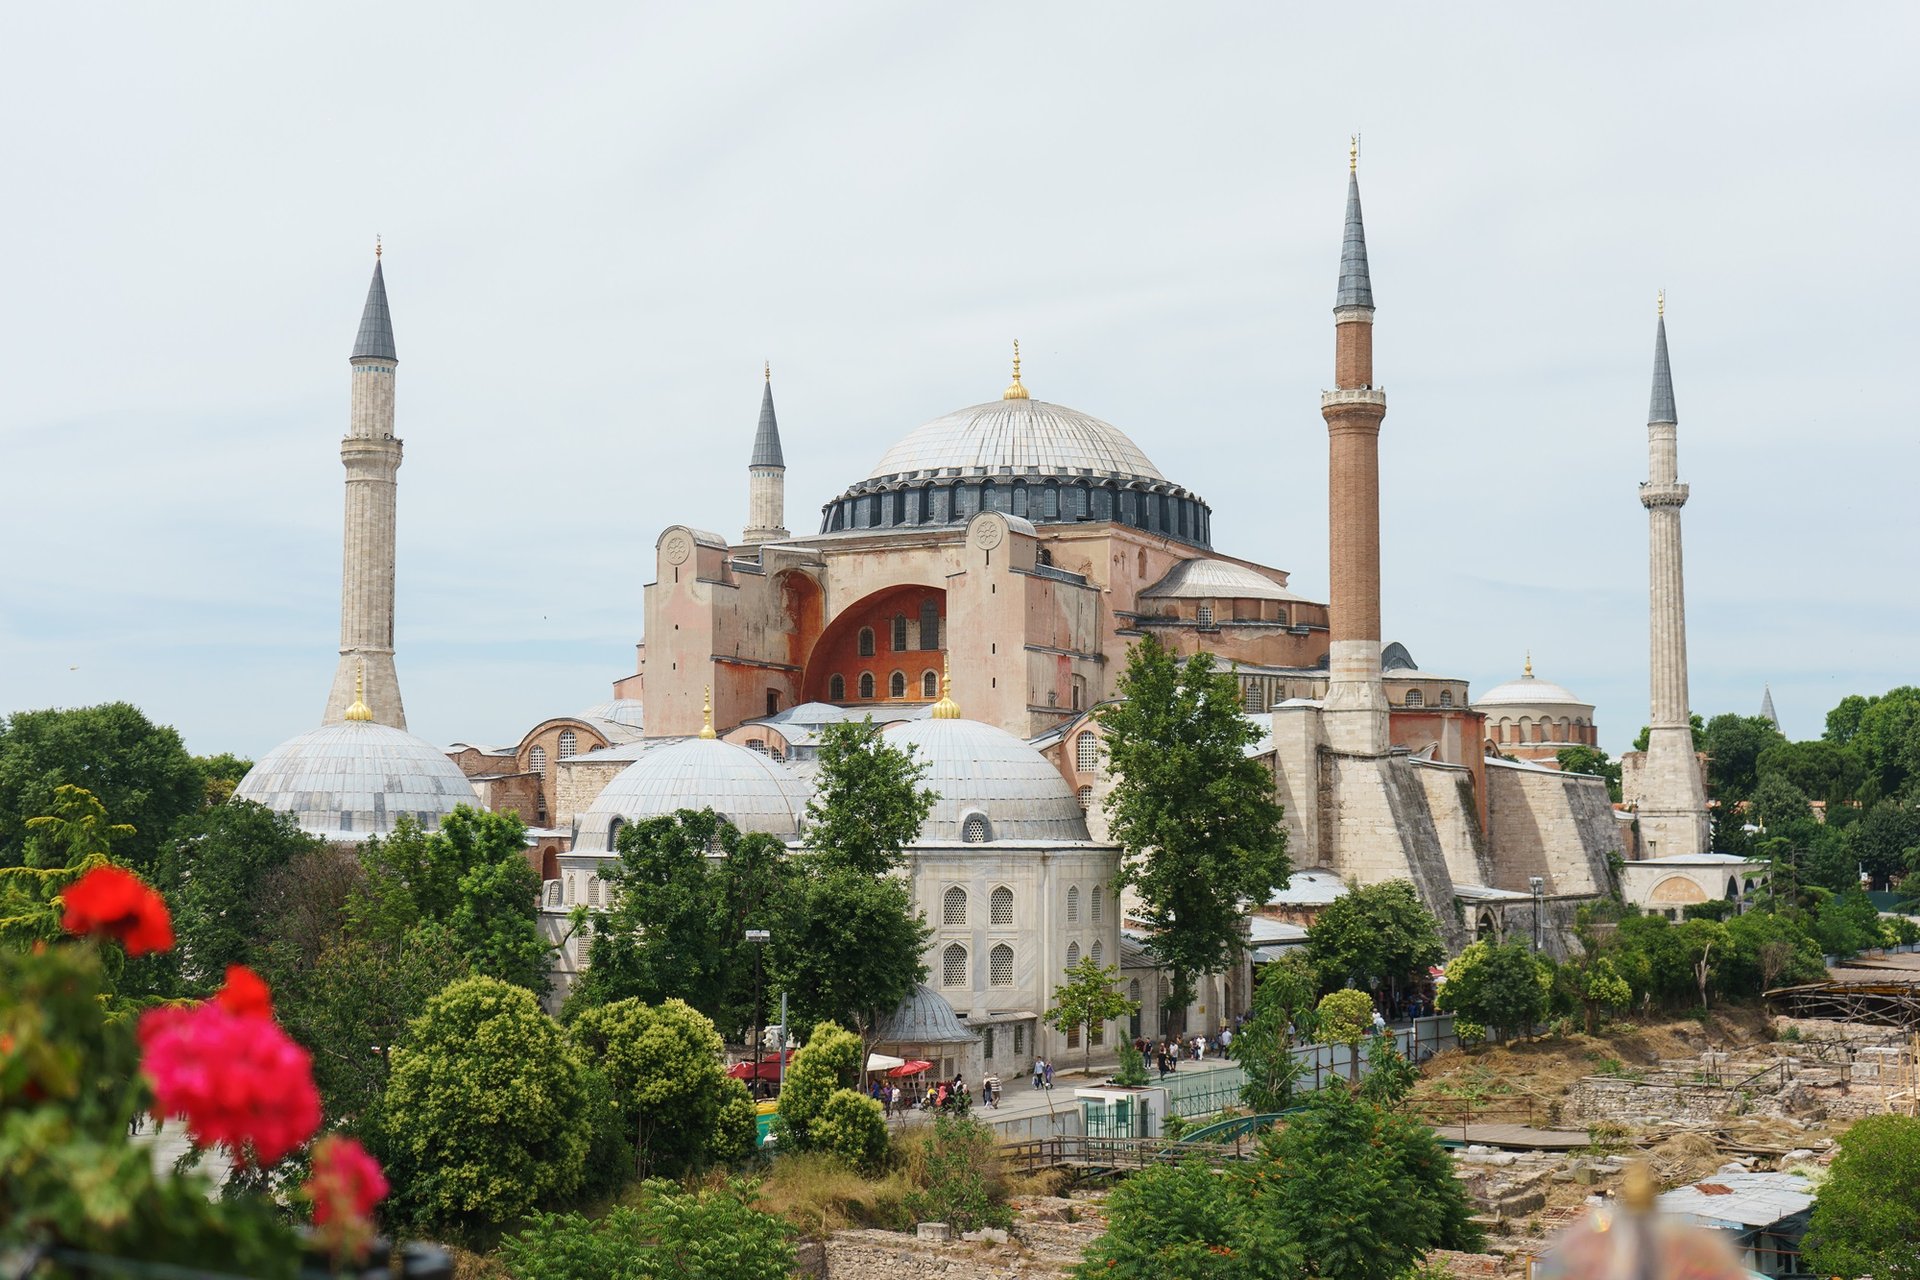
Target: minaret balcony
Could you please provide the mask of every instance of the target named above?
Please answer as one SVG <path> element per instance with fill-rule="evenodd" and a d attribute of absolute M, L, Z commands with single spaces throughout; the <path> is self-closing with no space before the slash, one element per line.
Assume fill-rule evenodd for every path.
<path fill-rule="evenodd" d="M 1640 487 L 1640 499 L 1645 507 L 1652 509 L 1658 507 L 1678 508 L 1685 505 L 1689 495 L 1689 486 L 1683 483 L 1665 484 L 1642 483 Z"/>
<path fill-rule="evenodd" d="M 1376 406 L 1384 410 L 1386 403 L 1386 396 L 1383 388 L 1363 388 L 1326 390 L 1322 392 L 1322 410 L 1338 406 L 1361 405 Z"/>

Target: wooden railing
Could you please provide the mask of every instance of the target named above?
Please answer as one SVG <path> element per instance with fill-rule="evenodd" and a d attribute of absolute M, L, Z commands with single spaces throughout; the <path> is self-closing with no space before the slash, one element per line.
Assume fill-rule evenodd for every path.
<path fill-rule="evenodd" d="M 1257 1146 L 1251 1136 L 1223 1143 L 1178 1142 L 1156 1138 L 1112 1138 L 1063 1135 L 1003 1144 L 999 1149 L 1008 1171 L 1029 1175 L 1057 1167 L 1078 1167 L 1093 1171 L 1136 1171 L 1154 1164 L 1198 1156 L 1212 1164 L 1247 1158 Z"/>

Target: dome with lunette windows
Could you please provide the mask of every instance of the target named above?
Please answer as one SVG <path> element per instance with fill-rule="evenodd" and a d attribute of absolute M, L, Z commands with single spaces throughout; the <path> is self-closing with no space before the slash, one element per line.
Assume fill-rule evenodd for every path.
<path fill-rule="evenodd" d="M 650 749 L 609 782 L 579 818 L 574 848 L 584 851 L 611 851 L 618 823 L 668 816 L 681 810 L 713 810 L 744 832 L 769 834 L 786 840 L 798 837 L 808 798 L 807 788 L 787 767 L 761 752 L 714 738 L 698 737 Z"/>
<path fill-rule="evenodd" d="M 356 698 L 344 721 L 310 730 L 278 745 L 261 757 L 235 788 L 232 797 L 292 815 L 304 831 L 331 841 L 356 842 L 390 833 L 401 816 L 409 817 L 430 832 L 459 805 L 480 806 L 480 800 L 471 783 L 440 748 L 397 728 L 375 722 L 363 701 Z"/>
<path fill-rule="evenodd" d="M 924 841 L 1000 842 L 1029 840 L 1086 841 L 1090 838 L 1079 800 L 1057 769 L 1028 743 L 999 728 L 976 721 L 944 716 L 938 703 L 929 718 L 899 723 L 884 730 L 884 740 L 895 747 L 913 747 L 913 757 L 927 766 L 923 785 L 939 796 L 919 834 Z"/>

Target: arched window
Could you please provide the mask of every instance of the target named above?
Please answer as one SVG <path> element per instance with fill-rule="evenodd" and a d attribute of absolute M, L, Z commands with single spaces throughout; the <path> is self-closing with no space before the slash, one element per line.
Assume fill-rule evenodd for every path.
<path fill-rule="evenodd" d="M 749 749 L 764 755 L 768 753 L 767 745 L 765 740 L 760 738 L 750 738 L 743 744 Z"/>
<path fill-rule="evenodd" d="M 939 696 L 938 682 L 939 678 L 937 673 L 930 669 L 923 673 L 921 680 L 922 694 L 924 698 L 934 699 Z"/>
<path fill-rule="evenodd" d="M 530 748 L 528 759 L 529 765 L 529 771 L 544 777 L 546 772 L 547 764 L 547 756 L 544 746 L 536 745 Z"/>
<path fill-rule="evenodd" d="M 1102 941 L 1096 940 L 1091 944 L 1090 953 L 1090 958 L 1095 965 L 1102 965 L 1104 958 L 1104 950 Z"/>
<path fill-rule="evenodd" d="M 589 906 L 597 906 L 601 904 L 601 879 L 596 875 L 589 875 L 587 883 L 587 901 Z"/>
<path fill-rule="evenodd" d="M 907 680 L 904 672 L 894 671 L 890 678 L 890 696 L 894 698 L 905 698 L 907 689 Z"/>
<path fill-rule="evenodd" d="M 1080 962 L 1080 948 L 1077 942 L 1070 942 L 1066 954 L 1066 967 L 1071 968 Z"/>
<path fill-rule="evenodd" d="M 1141 986 L 1138 979 L 1133 979 L 1129 981 L 1128 990 L 1128 999 L 1137 1005 L 1141 1002 Z"/>
<path fill-rule="evenodd" d="M 918 648 L 923 651 L 939 650 L 939 608 L 937 600 L 930 598 L 921 603 L 919 611 L 919 625 Z"/>
<path fill-rule="evenodd" d="M 986 843 L 990 838 L 990 828 L 985 816 L 975 813 L 967 816 L 963 824 L 962 835 L 963 841 L 969 843 Z"/>
<path fill-rule="evenodd" d="M 576 890 L 576 877 L 572 872 L 564 876 L 564 905 L 571 905 L 575 904 Z"/>
<path fill-rule="evenodd" d="M 1068 923 L 1077 923 L 1079 919 L 1080 891 L 1077 885 L 1069 887 L 1066 899 L 1066 918 Z"/>
<path fill-rule="evenodd" d="M 896 652 L 906 651 L 908 644 L 908 619 L 904 613 L 895 614 L 892 624 L 892 649 Z"/>
<path fill-rule="evenodd" d="M 828 688 L 828 696 L 830 701 L 836 702 L 845 701 L 845 681 L 842 675 L 836 674 L 830 677 Z"/>
<path fill-rule="evenodd" d="M 1093 797 L 1093 788 L 1089 785 L 1084 785 L 1079 788 L 1077 793 L 1080 806 L 1084 812 L 1090 811 Z"/>
<path fill-rule="evenodd" d="M 623 818 L 615 817 L 610 821 L 608 829 L 607 851 L 612 852 L 617 851 L 617 843 L 619 835 L 626 824 Z"/>
<path fill-rule="evenodd" d="M 562 883 L 558 878 L 548 882 L 546 888 L 546 904 L 550 907 L 557 907 L 562 905 Z"/>
<path fill-rule="evenodd" d="M 1422 690 L 1416 688 L 1408 691 L 1404 704 L 1409 707 L 1420 707 L 1424 705 L 1424 696 Z"/>
<path fill-rule="evenodd" d="M 1014 957 L 1013 947 L 1006 944 L 999 944 L 992 948 L 990 955 L 990 986 L 1004 987 L 1013 985 Z"/>
<path fill-rule="evenodd" d="M 1454 705 L 1453 692 L 1449 689 L 1443 689 L 1440 694 L 1439 705 L 1443 708 L 1449 708 Z"/>
<path fill-rule="evenodd" d="M 990 925 L 1012 925 L 1014 921 L 1014 897 L 1010 888 L 1002 886 L 993 890 L 990 899 Z"/>
<path fill-rule="evenodd" d="M 874 656 L 876 651 L 875 638 L 873 629 L 869 627 L 864 627 L 859 630 L 858 637 L 858 654 L 863 657 Z"/>
<path fill-rule="evenodd" d="M 1091 893 L 1089 901 L 1091 921 L 1096 924 L 1102 922 L 1104 893 L 1103 886 L 1096 885 Z"/>
<path fill-rule="evenodd" d="M 875 687 L 874 675 L 870 672 L 863 672 L 859 678 L 859 697 L 864 700 L 870 700 L 874 697 Z"/>
<path fill-rule="evenodd" d="M 1091 730 L 1080 734 L 1076 740 L 1076 768 L 1083 773 L 1090 773 L 1097 769 L 1099 761 L 1099 744 L 1096 736 Z"/>
<path fill-rule="evenodd" d="M 967 985 L 968 954 L 965 947 L 956 943 L 947 947 L 943 953 L 942 968 L 942 980 L 945 987 L 961 987 Z"/>
<path fill-rule="evenodd" d="M 943 925 L 963 925 L 967 924 L 968 904 L 968 893 L 963 887 L 953 886 L 946 890 L 943 900 Z"/>
<path fill-rule="evenodd" d="M 558 744 L 558 759 L 563 760 L 571 759 L 576 755 L 577 741 L 575 732 L 571 729 L 564 729 L 559 733 Z"/>

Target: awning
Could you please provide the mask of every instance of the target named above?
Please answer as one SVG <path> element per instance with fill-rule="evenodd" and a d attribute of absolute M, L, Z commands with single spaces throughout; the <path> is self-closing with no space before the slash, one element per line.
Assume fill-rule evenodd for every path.
<path fill-rule="evenodd" d="M 876 1052 L 871 1052 L 867 1059 L 865 1071 L 870 1074 L 885 1071 L 890 1071 L 903 1065 L 905 1060 L 901 1058 Z"/>
<path fill-rule="evenodd" d="M 761 1058 L 759 1065 L 758 1079 L 764 1081 L 778 1081 L 781 1077 L 779 1054 Z M 732 1078 L 745 1081 L 755 1078 L 755 1063 L 751 1060 L 745 1060 L 727 1067 L 726 1074 Z M 794 1050 L 788 1049 L 787 1054 L 789 1064 Z"/>

